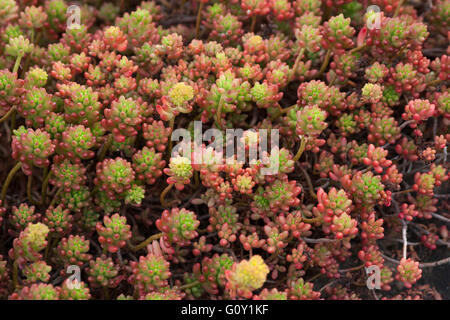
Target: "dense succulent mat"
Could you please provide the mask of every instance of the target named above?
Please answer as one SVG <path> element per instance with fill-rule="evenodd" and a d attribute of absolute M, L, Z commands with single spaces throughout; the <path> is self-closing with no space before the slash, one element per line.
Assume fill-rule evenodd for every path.
<path fill-rule="evenodd" d="M 383 0 L 361 1 L 337 0 L 198 0 L 130 1 L 0 0 L 0 299 L 348 299 L 449 299 L 448 278 L 450 259 L 448 228 L 450 223 L 448 153 L 450 139 L 449 40 L 450 1 Z M 256 159 L 250 157 L 266 137 L 269 142 Z M 231 143 L 233 155 L 224 152 Z"/>

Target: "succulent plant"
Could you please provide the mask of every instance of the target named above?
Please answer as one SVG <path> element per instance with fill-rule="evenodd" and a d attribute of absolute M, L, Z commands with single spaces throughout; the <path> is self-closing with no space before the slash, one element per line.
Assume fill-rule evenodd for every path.
<path fill-rule="evenodd" d="M 49 158 L 53 153 L 55 149 L 55 146 L 51 140 L 50 135 L 44 130 L 38 129 L 34 130 L 30 128 L 26 129 L 23 125 L 16 130 L 15 129 L 12 144 L 12 157 L 22 163 L 22 169 L 25 174 L 30 175 L 33 166 L 40 168 L 44 168 L 49 166 L 50 162 Z"/>
<path fill-rule="evenodd" d="M 164 258 L 164 257 L 151 254 L 146 255 L 148 256 L 140 256 L 139 261 L 130 263 L 132 269 L 133 274 L 129 277 L 129 282 L 134 285 L 135 288 L 140 295 L 143 295 L 152 291 L 163 287 L 167 285 L 167 279 L 170 277 L 171 273 L 169 270 L 169 264 Z"/>
<path fill-rule="evenodd" d="M 172 132 L 172 129 L 165 126 L 163 122 L 155 120 L 149 123 L 144 123 L 142 128 L 143 136 L 146 142 L 147 147 L 151 148 L 155 148 L 157 151 L 162 152 L 166 149 L 169 137 Z"/>
<path fill-rule="evenodd" d="M 15 300 L 59 300 L 60 288 L 56 288 L 50 284 L 38 283 L 40 284 L 32 284 L 31 286 L 27 286 L 23 287 L 20 291 L 11 295 L 8 299 Z"/>
<path fill-rule="evenodd" d="M 18 208 L 14 206 L 12 209 L 11 215 L 9 218 L 9 222 L 16 230 L 21 231 L 25 229 L 29 223 L 35 223 L 40 219 L 41 215 L 35 212 L 35 206 L 30 206 L 25 203 L 21 203 Z"/>
<path fill-rule="evenodd" d="M 119 157 L 115 159 L 105 159 L 104 161 L 97 164 L 97 176 L 95 180 L 96 185 L 98 185 L 100 189 L 104 191 L 112 198 L 123 196 L 125 192 L 131 188 L 131 184 L 134 179 L 135 175 L 134 171 L 132 168 L 131 163 L 124 159 Z"/>
<path fill-rule="evenodd" d="M 126 222 L 126 218 L 121 216 L 117 214 L 115 214 L 110 217 L 106 216 L 103 219 L 103 225 L 99 222 L 96 227 L 99 237 L 99 241 L 103 248 L 110 252 L 114 253 L 125 245 L 127 240 L 131 238 L 130 226 Z"/>
<path fill-rule="evenodd" d="M 324 23 L 323 27 L 323 39 L 321 43 L 324 48 L 331 50 L 338 54 L 344 50 L 352 47 L 353 43 L 352 39 L 351 39 L 355 32 L 354 28 L 350 26 L 351 19 L 345 18 L 343 14 L 332 17 Z"/>
<path fill-rule="evenodd" d="M 46 283 L 48 282 L 50 278 L 49 274 L 52 268 L 52 267 L 48 265 L 43 261 L 37 261 L 33 263 L 24 267 L 23 272 L 26 278 L 25 283 L 30 284 L 41 282 Z"/>
<path fill-rule="evenodd" d="M 0 113 L 2 116 L 8 112 L 11 108 L 20 104 L 21 102 L 21 97 L 24 92 L 24 88 L 23 87 L 24 83 L 22 79 L 18 79 L 16 74 L 12 73 L 7 70 L 0 70 Z"/>
<path fill-rule="evenodd" d="M 2 4 L 0 14 L 1 22 L 2 24 L 6 24 L 10 21 L 18 17 L 18 10 L 19 8 L 15 0 L 6 0 L 1 2 L 3 3 Z"/>
<path fill-rule="evenodd" d="M 64 188 L 68 193 L 73 189 L 77 190 L 85 183 L 86 179 L 85 172 L 86 174 L 86 168 L 80 163 L 72 163 L 67 159 L 65 159 L 60 162 L 54 163 L 51 168 L 51 172 L 52 174 L 49 179 L 50 184 L 54 185 L 59 188 Z"/>
<path fill-rule="evenodd" d="M 94 153 L 91 149 L 95 146 L 96 138 L 92 133 L 91 129 L 82 125 L 76 125 L 74 126 L 69 126 L 66 131 L 62 132 L 62 138 L 60 144 L 59 142 L 58 150 L 63 156 L 71 160 L 76 162 L 82 159 L 89 159 L 93 157 Z"/>
<path fill-rule="evenodd" d="M 50 234 L 56 235 L 60 236 L 65 234 L 71 230 L 72 226 L 73 217 L 68 209 L 64 209 L 63 205 L 58 205 L 57 207 L 49 206 L 45 213 L 43 220 L 44 223 L 48 226 L 50 230 Z"/>
<path fill-rule="evenodd" d="M 233 264 L 231 269 L 225 271 L 225 276 L 227 280 L 226 288 L 230 293 L 231 296 L 240 296 L 246 298 L 250 298 L 252 295 L 252 291 L 261 288 L 266 280 L 267 274 L 269 273 L 269 269 L 260 255 L 255 255 L 248 260 L 244 260 L 238 263 Z"/>
<path fill-rule="evenodd" d="M 400 263 L 397 268 L 398 273 L 396 275 L 396 279 L 402 281 L 404 285 L 408 288 L 410 288 L 414 283 L 420 279 L 422 274 L 422 270 L 420 269 L 419 268 L 419 263 L 415 261 L 410 258 L 408 259 L 402 258 L 402 260 L 400 260 Z"/>
<path fill-rule="evenodd" d="M 308 282 L 305 282 L 303 278 L 300 278 L 292 284 L 288 291 L 288 294 L 290 299 L 301 300 L 315 300 L 319 298 L 320 296 L 320 292 L 315 291 L 314 292 L 312 283 Z"/>
<path fill-rule="evenodd" d="M 190 159 L 179 155 L 176 157 L 170 157 L 169 168 L 164 168 L 164 173 L 170 177 L 166 180 L 170 184 L 174 184 L 177 189 L 182 190 L 184 187 L 184 185 L 189 183 L 191 178 L 193 174 L 193 171 Z"/>
<path fill-rule="evenodd" d="M 131 98 L 127 99 L 123 96 L 121 96 L 118 101 L 113 102 L 110 109 L 104 109 L 105 119 L 102 120 L 102 125 L 113 133 L 115 139 L 119 142 L 124 142 L 125 137 L 134 136 L 137 134 L 136 128 L 138 130 L 143 119 L 142 114 L 145 106 Z"/>
<path fill-rule="evenodd" d="M 182 246 L 187 244 L 198 235 L 196 230 L 200 223 L 196 218 L 195 213 L 191 211 L 183 209 L 173 208 L 170 212 L 167 210 L 163 211 L 161 218 L 157 220 L 155 224 L 160 231 L 164 233 L 170 243 L 174 242 Z"/>
<path fill-rule="evenodd" d="M 91 259 L 91 255 L 89 253 L 89 240 L 85 239 L 84 236 L 75 236 L 71 235 L 68 237 L 62 238 L 56 249 L 58 257 L 65 266 L 72 265 L 77 265 L 81 267 L 83 264 Z"/>
<path fill-rule="evenodd" d="M 60 299 L 63 300 L 90 300 L 91 298 L 90 290 L 89 289 L 84 282 L 71 283 L 71 279 L 66 279 L 61 286 L 60 295 Z"/>
<path fill-rule="evenodd" d="M 89 276 L 88 280 L 93 286 L 98 287 L 98 286 L 102 287 L 115 288 L 119 284 L 122 279 L 123 278 L 119 275 L 120 267 L 114 263 L 112 259 L 105 256 L 101 256 L 96 258 L 95 260 L 91 260 L 87 272 Z"/>
<path fill-rule="evenodd" d="M 10 254 L 15 259 L 32 262 L 39 261 L 42 257 L 41 251 L 47 246 L 47 236 L 49 232 L 49 228 L 45 225 L 41 223 L 29 223 L 27 226 L 13 242 L 13 249 L 11 249 Z"/>
<path fill-rule="evenodd" d="M 448 263 L 448 259 L 434 260 L 448 248 L 448 159 L 450 111 L 448 31 L 450 0 L 422 1 L 283 0 L 181 1 L 80 1 L 75 8 L 66 0 L 0 0 L 0 149 L 1 159 L 0 222 L 1 226 L 0 299 L 131 300 L 255 299 L 284 300 L 434 299 L 445 296 L 440 287 L 430 285 L 429 273 L 421 272 Z M 361 272 L 379 267 L 380 290 L 360 290 Z M 72 280 L 70 266 L 80 266 L 82 279 Z"/>

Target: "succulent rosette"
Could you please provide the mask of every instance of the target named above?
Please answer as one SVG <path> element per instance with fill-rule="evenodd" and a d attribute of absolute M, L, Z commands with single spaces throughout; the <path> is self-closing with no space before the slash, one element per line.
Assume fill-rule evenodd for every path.
<path fill-rule="evenodd" d="M 79 162 L 80 160 L 89 159 L 93 157 L 94 153 L 91 149 L 95 146 L 96 138 L 93 134 L 91 129 L 82 125 L 75 125 L 67 128 L 67 130 L 62 133 L 62 138 L 57 150 L 62 156 L 67 158 L 72 161 Z"/>
<path fill-rule="evenodd" d="M 131 238 L 130 226 L 126 222 L 126 218 L 121 216 L 117 214 L 115 214 L 110 217 L 106 216 L 103 219 L 103 225 L 99 222 L 96 227 L 99 237 L 99 241 L 103 248 L 110 252 L 114 253 L 121 248 L 125 246 L 127 240 Z"/>
<path fill-rule="evenodd" d="M 227 280 L 226 289 L 229 290 L 231 296 L 240 296 L 246 298 L 252 297 L 252 291 L 261 288 L 266 280 L 267 274 L 269 273 L 269 269 L 265 263 L 261 256 L 256 255 L 248 260 L 244 260 L 238 263 L 233 264 L 231 269 L 225 271 L 225 276 Z"/>
<path fill-rule="evenodd" d="M 24 92 L 25 91 L 23 87 L 24 83 L 23 80 L 17 78 L 17 75 L 8 71 L 4 69 L 0 71 L 0 113 L 2 116 L 9 111 L 11 107 L 19 105 L 21 101 L 21 97 Z"/>
<path fill-rule="evenodd" d="M 165 210 L 162 214 L 161 218 L 156 221 L 156 225 L 159 230 L 164 233 L 170 243 L 174 242 L 180 245 L 185 245 L 189 243 L 192 239 L 196 238 L 198 234 L 196 230 L 200 223 L 197 219 L 195 213 L 191 211 L 183 209 L 173 208 L 171 211 Z"/>
<path fill-rule="evenodd" d="M 50 161 L 49 157 L 55 152 L 55 146 L 52 141 L 50 135 L 44 130 L 38 129 L 34 130 L 30 128 L 26 129 L 23 125 L 16 130 L 15 129 L 12 144 L 12 157 L 21 162 L 24 173 L 31 176 L 31 171 L 33 166 L 40 168 L 44 168 L 50 166 Z"/>
<path fill-rule="evenodd" d="M 152 254 L 148 254 L 147 256 L 140 256 L 139 261 L 135 262 L 131 262 L 132 274 L 129 279 L 129 282 L 134 285 L 140 294 L 142 295 L 163 287 L 167 285 L 167 279 L 170 277 L 171 273 L 169 269 L 169 263 L 164 258 L 164 257 Z"/>
<path fill-rule="evenodd" d="M 81 267 L 83 264 L 90 260 L 92 256 L 88 253 L 89 251 L 90 242 L 83 236 L 78 236 L 69 235 L 71 236 L 62 238 L 60 242 L 56 248 L 58 259 L 62 262 L 64 266 L 73 265 L 77 265 Z"/>
<path fill-rule="evenodd" d="M 33 284 L 30 286 L 26 286 L 21 289 L 18 293 L 13 293 L 8 299 L 15 300 L 59 300 L 60 288 L 56 288 L 50 284 L 38 283 L 40 284 Z"/>
<path fill-rule="evenodd" d="M 144 106 L 140 103 L 130 98 L 126 99 L 123 95 L 118 100 L 113 102 L 110 109 L 104 109 L 105 119 L 102 120 L 102 125 L 113 133 L 115 140 L 122 143 L 126 137 L 135 136 L 143 120 L 142 114 Z"/>
<path fill-rule="evenodd" d="M 105 256 L 95 258 L 97 259 L 90 261 L 88 270 L 87 272 L 89 276 L 88 280 L 96 287 L 100 286 L 101 287 L 115 288 L 119 284 L 122 279 L 123 278 L 119 275 L 120 267 L 114 263 L 112 259 Z"/>
<path fill-rule="evenodd" d="M 124 159 L 119 157 L 115 159 L 106 159 L 102 162 L 97 164 L 97 176 L 95 179 L 95 184 L 99 186 L 100 190 L 104 191 L 113 198 L 118 197 L 124 196 L 125 192 L 131 188 L 131 184 L 135 178 L 135 174 L 133 169 L 131 163 Z"/>

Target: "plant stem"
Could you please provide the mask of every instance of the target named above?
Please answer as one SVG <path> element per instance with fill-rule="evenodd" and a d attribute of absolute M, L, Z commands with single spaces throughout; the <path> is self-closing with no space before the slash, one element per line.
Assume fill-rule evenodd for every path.
<path fill-rule="evenodd" d="M 50 256 L 52 252 L 53 248 L 55 248 L 58 244 L 60 239 L 61 238 L 57 236 L 57 235 L 52 238 L 52 242 L 50 244 L 48 255 L 50 255 L 46 258 L 50 258 Z"/>
<path fill-rule="evenodd" d="M 315 193 L 314 192 L 314 187 L 313 187 L 311 179 L 306 170 L 300 166 L 300 169 L 305 177 L 309 188 L 309 192 L 312 198 L 317 199 L 317 197 Z"/>
<path fill-rule="evenodd" d="M 335 239 L 324 238 L 314 239 L 305 237 L 301 238 L 307 243 L 315 244 L 320 243 L 327 243 L 339 241 Z M 306 219 L 304 218 L 302 217 L 302 219 Z"/>
<path fill-rule="evenodd" d="M 125 1 L 123 0 L 119 0 L 119 7 L 121 12 L 124 12 L 125 10 Z"/>
<path fill-rule="evenodd" d="M 136 84 L 139 85 L 141 78 L 141 73 L 138 72 L 136 75 Z"/>
<path fill-rule="evenodd" d="M 216 121 L 220 129 L 221 127 L 222 129 L 221 117 L 223 105 L 223 96 L 222 94 L 220 99 L 216 115 Z"/>
<path fill-rule="evenodd" d="M 278 109 L 282 114 L 286 114 L 292 109 L 298 106 L 296 105 L 298 104 L 295 104 L 291 106 L 283 109 L 280 105 L 278 105 Z"/>
<path fill-rule="evenodd" d="M 294 64 L 293 67 L 291 77 L 291 81 L 294 79 L 297 72 L 298 66 L 300 62 L 303 57 L 304 53 L 304 48 L 301 48 L 299 52 L 296 59 Z"/>
<path fill-rule="evenodd" d="M 0 123 L 1 123 L 8 120 L 10 116 L 14 113 L 15 113 L 16 109 L 16 107 L 14 106 L 12 107 L 11 107 L 9 111 L 1 118 L 0 119 Z"/>
<path fill-rule="evenodd" d="M 250 32 L 253 33 L 255 29 L 257 17 L 258 16 L 254 15 L 252 16 L 251 25 Z"/>
<path fill-rule="evenodd" d="M 103 161 L 105 157 L 113 142 L 113 137 L 111 133 L 108 137 L 106 144 L 105 144 L 99 157 L 99 162 Z"/>
<path fill-rule="evenodd" d="M 42 34 L 42 32 L 38 31 L 36 34 L 35 41 L 33 42 L 37 45 L 39 44 Z"/>
<path fill-rule="evenodd" d="M 165 202 L 165 197 L 167 193 L 171 190 L 174 185 L 175 184 L 169 184 L 162 192 L 160 196 L 160 201 L 161 205 L 165 207 L 169 205 Z"/>
<path fill-rule="evenodd" d="M 23 56 L 24 55 L 18 55 L 15 62 L 13 69 L 13 73 L 17 73 L 19 69 L 21 60 Z"/>
<path fill-rule="evenodd" d="M 199 186 L 200 182 L 199 177 L 199 173 L 198 171 L 194 171 L 194 186 L 197 188 Z"/>
<path fill-rule="evenodd" d="M 413 120 L 409 120 L 404 122 L 399 126 L 400 131 L 401 130 L 407 126 L 407 125 L 416 122 Z"/>
<path fill-rule="evenodd" d="M 50 249 L 50 247 L 52 243 L 52 234 L 50 233 L 48 237 L 46 249 L 45 247 L 44 258 L 44 260 L 47 261 L 48 256 Z"/>
<path fill-rule="evenodd" d="M 145 247 L 155 240 L 156 240 L 160 239 L 163 235 L 163 233 L 158 233 L 149 237 L 145 240 L 139 244 L 135 246 L 132 245 L 131 242 L 128 242 L 128 245 L 132 251 L 137 251 Z"/>
<path fill-rule="evenodd" d="M 33 202 L 32 196 L 31 194 L 31 190 L 33 178 L 33 176 L 31 173 L 28 177 L 27 182 L 27 193 L 28 201 Z"/>
<path fill-rule="evenodd" d="M 25 72 L 25 70 L 28 70 L 30 65 L 31 56 L 32 55 L 28 54 L 23 67 L 22 68 L 22 77 L 24 76 Z"/>
<path fill-rule="evenodd" d="M 200 282 L 198 281 L 194 281 L 194 282 L 187 284 L 184 285 L 179 287 L 178 289 L 181 290 L 185 290 L 196 286 L 200 284 Z"/>
<path fill-rule="evenodd" d="M 283 109 L 278 103 L 277 105 L 278 111 L 282 114 L 287 113 L 287 110 L 289 109 Z"/>
<path fill-rule="evenodd" d="M 352 49 L 349 52 L 349 54 L 352 54 L 360 51 L 365 49 L 367 46 L 367 44 L 364 44 L 360 46 Z"/>
<path fill-rule="evenodd" d="M 434 267 L 449 263 L 450 263 L 450 257 L 443 259 L 433 262 L 429 262 L 421 263 L 420 262 L 419 267 L 424 268 L 430 267 Z"/>
<path fill-rule="evenodd" d="M 17 111 L 14 111 L 11 116 L 10 130 L 13 131 L 15 129 L 16 125 L 16 117 Z M 10 139 L 12 139 L 12 135 L 11 134 Z"/>
<path fill-rule="evenodd" d="M 331 50 L 328 50 L 326 53 L 325 57 L 319 72 L 317 76 L 318 77 L 322 76 L 322 75 L 327 67 L 329 63 L 331 55 Z"/>
<path fill-rule="evenodd" d="M 365 267 L 365 264 L 364 264 L 354 267 L 346 269 L 340 270 L 338 271 L 343 273 L 347 272 L 350 272 L 359 270 Z"/>
<path fill-rule="evenodd" d="M 411 189 L 404 190 L 392 193 L 392 195 L 397 195 L 402 194 L 409 193 L 414 191 L 415 190 L 411 188 Z"/>
<path fill-rule="evenodd" d="M 13 291 L 15 290 L 18 284 L 18 263 L 17 259 L 15 259 L 13 265 Z"/>
<path fill-rule="evenodd" d="M 110 298 L 109 291 L 107 287 L 103 287 L 103 299 L 106 300 L 110 300 Z"/>
<path fill-rule="evenodd" d="M 431 213 L 432 216 L 437 219 L 447 223 L 450 224 L 450 219 L 447 218 L 441 215 L 435 213 Z"/>
<path fill-rule="evenodd" d="M 324 3 L 323 1 L 322 4 L 323 12 L 324 12 L 322 17 L 323 21 L 327 21 L 330 17 L 330 8 L 331 10 L 330 6 L 326 5 L 325 1 Z"/>
<path fill-rule="evenodd" d="M 63 189 L 64 188 L 60 187 L 55 194 L 49 206 L 54 206 L 57 199 L 57 198 Z"/>
<path fill-rule="evenodd" d="M 322 273 L 320 273 L 314 276 L 308 280 L 307 281 L 307 282 L 311 282 L 320 277 L 321 275 L 322 277 Z"/>
<path fill-rule="evenodd" d="M 444 80 L 440 79 L 436 79 L 432 81 L 431 81 L 425 84 L 428 86 L 434 86 L 439 84 Z"/>
<path fill-rule="evenodd" d="M 317 218 L 308 218 L 302 217 L 302 222 L 307 222 L 305 223 L 313 224 L 320 221 L 320 218 L 316 217 Z"/>
<path fill-rule="evenodd" d="M 48 173 L 48 169 L 47 166 L 44 170 L 44 175 L 43 173 L 44 178 L 41 190 L 41 205 L 44 205 L 46 202 L 46 194 L 49 181 L 50 177 L 51 177 L 52 173 L 50 170 Z"/>
<path fill-rule="evenodd" d="M 173 144 L 173 143 L 172 139 L 169 139 L 169 143 L 168 156 L 170 160 Z M 174 128 L 175 117 L 173 117 L 169 122 L 169 126 L 171 130 L 172 133 Z"/>
<path fill-rule="evenodd" d="M 198 38 L 199 36 L 200 26 L 201 22 L 202 12 L 204 4 L 203 1 L 200 1 L 199 7 L 196 20 L 195 38 Z"/>
<path fill-rule="evenodd" d="M 275 250 L 269 257 L 266 261 L 268 261 L 268 263 L 272 263 L 275 262 L 276 258 L 277 259 L 279 253 L 278 250 Z"/>
<path fill-rule="evenodd" d="M 406 259 L 407 257 L 407 247 L 408 243 L 407 236 L 407 223 L 403 220 L 402 219 L 403 228 L 402 226 L 402 231 L 403 249 L 403 258 Z"/>
<path fill-rule="evenodd" d="M 33 43 L 34 45 L 35 37 L 35 31 L 33 27 L 30 32 L 31 32 L 30 39 L 32 44 Z"/>
<path fill-rule="evenodd" d="M 403 5 L 404 0 L 400 0 L 396 9 L 393 15 L 393 17 L 396 17 L 398 14 L 402 5 Z"/>
<path fill-rule="evenodd" d="M 297 153 L 293 159 L 294 162 L 298 161 L 303 153 L 305 149 L 306 145 L 306 139 L 303 135 L 301 138 L 301 144 L 299 149 Z"/>
<path fill-rule="evenodd" d="M 166 0 L 160 0 L 161 4 L 167 8 L 171 8 L 172 5 Z"/>
<path fill-rule="evenodd" d="M 425 262 L 419 263 L 419 267 L 422 268 L 430 268 L 450 263 L 450 257 L 448 257 L 437 261 L 431 262 Z M 401 262 L 397 260 L 388 256 L 383 253 L 381 253 L 381 256 L 388 261 L 397 265 L 401 264 L 399 263 Z"/>
<path fill-rule="evenodd" d="M 90 195 L 93 196 L 98 192 L 100 187 L 98 186 L 100 185 L 95 185 L 95 186 L 91 192 Z"/>
<path fill-rule="evenodd" d="M 18 162 L 10 171 L 3 185 L 0 199 L 2 200 L 3 206 L 4 204 L 4 203 L 8 187 L 12 180 L 14 176 L 21 167 L 21 162 Z"/>

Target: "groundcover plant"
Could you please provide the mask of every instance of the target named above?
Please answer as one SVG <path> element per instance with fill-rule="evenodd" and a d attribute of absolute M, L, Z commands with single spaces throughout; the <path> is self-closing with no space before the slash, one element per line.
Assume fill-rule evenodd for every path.
<path fill-rule="evenodd" d="M 448 147 L 450 139 L 449 41 L 450 1 L 384 0 L 230 0 L 130 1 L 0 0 L 0 299 L 115 299 L 124 300 L 229 299 L 281 300 L 292 299 L 447 299 L 450 268 Z"/>

